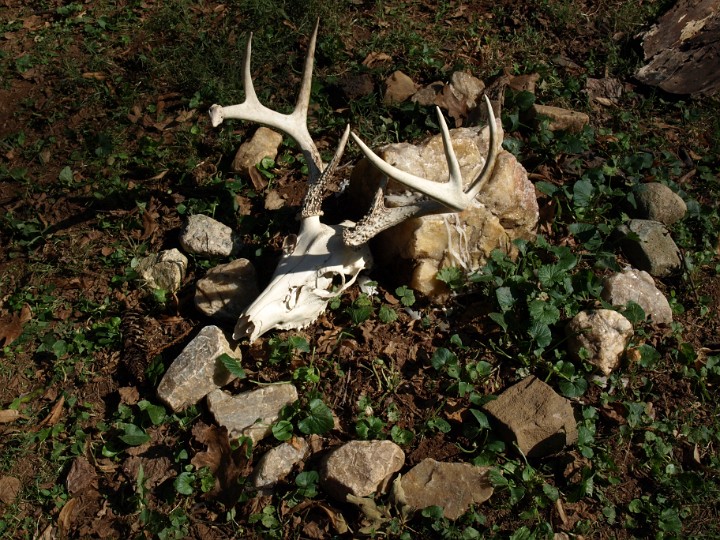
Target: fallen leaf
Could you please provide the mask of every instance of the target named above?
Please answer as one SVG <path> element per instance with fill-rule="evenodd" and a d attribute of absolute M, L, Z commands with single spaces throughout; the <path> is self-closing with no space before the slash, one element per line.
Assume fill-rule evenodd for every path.
<path fill-rule="evenodd" d="M 378 52 L 371 52 L 365 58 L 362 63 L 365 66 L 372 68 L 384 63 L 392 62 L 392 57 L 386 53 Z"/>
<path fill-rule="evenodd" d="M 191 459 L 191 463 L 197 468 L 208 467 L 217 479 L 215 488 L 207 495 L 211 497 L 221 496 L 225 499 L 232 500 L 238 493 L 239 485 L 237 481 L 243 472 L 242 468 L 235 458 L 231 449 L 227 429 L 198 423 L 192 430 L 193 435 L 198 442 L 207 446 L 207 450 L 198 453 Z"/>
<path fill-rule="evenodd" d="M 82 74 L 82 78 L 86 79 L 102 81 L 107 79 L 107 77 L 104 73 L 100 72 L 86 72 Z"/>
<path fill-rule="evenodd" d="M 59 400 L 56 402 L 51 411 L 38 425 L 38 427 L 51 426 L 57 424 L 61 417 L 63 412 L 63 408 L 65 400 L 64 396 L 61 396 Z"/>
<path fill-rule="evenodd" d="M 66 486 L 69 494 L 73 496 L 81 493 L 89 488 L 98 488 L 97 474 L 95 468 L 85 457 L 81 456 L 74 459 L 66 479 Z"/>
<path fill-rule="evenodd" d="M 19 411 L 11 409 L 7 409 L 3 410 L 0 410 L 0 424 L 5 423 L 9 423 L 14 421 L 20 418 L 20 414 Z"/>
<path fill-rule="evenodd" d="M 0 476 L 0 502 L 1 502 L 7 505 L 14 503 L 21 489 L 21 483 L 18 478 L 10 476 Z"/>
<path fill-rule="evenodd" d="M 59 514 L 57 519 L 58 533 L 59 531 L 58 537 L 63 538 L 67 538 L 72 524 L 74 510 L 78 502 L 78 498 L 72 498 L 66 502 Z"/>
<path fill-rule="evenodd" d="M 138 389 L 133 386 L 131 387 L 123 387 L 118 389 L 118 393 L 121 399 L 121 403 L 132 406 L 139 402 L 140 396 Z"/>
<path fill-rule="evenodd" d="M 8 346 L 22 334 L 24 325 L 32 318 L 32 313 L 29 306 L 25 304 L 19 313 L 10 314 L 0 317 L 0 341 L 4 341 L 4 346 Z"/>

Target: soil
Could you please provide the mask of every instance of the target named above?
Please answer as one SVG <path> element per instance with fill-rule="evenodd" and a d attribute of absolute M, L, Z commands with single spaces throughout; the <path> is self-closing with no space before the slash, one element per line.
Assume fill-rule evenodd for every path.
<path fill-rule="evenodd" d="M 176 246 L 183 219 L 177 208 L 214 193 L 216 172 L 228 173 L 233 151 L 189 103 L 191 96 L 168 79 L 151 84 L 139 65 L 141 54 L 162 43 L 163 35 L 130 34 L 125 46 L 110 49 L 100 70 L 96 54 L 84 48 L 81 28 L 67 36 L 61 54 L 21 72 L 7 70 L 0 85 L 0 208 L 4 216 L 0 240 L 0 324 L 5 347 L 0 364 L 0 409 L 19 406 L 22 421 L 0 424 L 0 478 L 19 479 L 22 496 L 0 501 L 0 510 L 13 518 L 16 537 L 128 538 L 153 536 L 151 513 L 167 517 L 182 506 L 187 537 L 208 539 L 264 536 L 250 517 L 274 503 L 283 524 L 279 538 L 328 538 L 338 533 L 335 518 L 341 512 L 354 530 L 363 522 L 358 510 L 319 496 L 292 508 L 283 497 L 294 490 L 290 479 L 273 499 L 251 497 L 242 485 L 260 456 L 276 443 L 263 440 L 250 455 L 232 445 L 202 404 L 170 423 L 147 427 L 150 441 L 114 454 L 112 445 L 123 410 L 135 410 L 143 399 L 156 403 L 157 368 L 166 368 L 206 321 L 193 306 L 194 283 L 207 269 L 206 262 L 193 259 L 180 291 L 161 302 L 127 274 L 132 257 Z M 323 452 L 354 437 L 359 402 L 371 403 L 377 416 L 394 409 L 399 428 L 415 429 L 442 409 L 452 431 L 419 433 L 405 449 L 407 468 L 428 457 L 441 461 L 466 461 L 465 449 L 473 447 L 460 428 L 469 403 L 452 395 L 428 362 L 435 350 L 457 333 L 464 343 L 489 343 L 501 331 L 487 319 L 486 299 L 476 293 L 467 297 L 416 301 L 426 320 L 418 322 L 402 311 L 397 322 L 381 323 L 375 317 L 353 327 L 343 310 L 329 311 L 303 332 L 276 332 L 241 348 L 249 381 L 272 382 L 287 379 L 295 368 L 313 361 L 322 375 L 317 390 L 337 417 L 339 426 L 327 435 L 310 437 L 315 454 L 303 467 L 313 469 Z M 622 507 L 654 490 L 638 440 L 618 438 L 625 414 L 593 386 L 575 403 L 598 407 L 597 446 L 609 448 L 616 472 L 594 471 L 619 480 L 605 485 L 604 500 L 570 496 L 592 464 L 574 449 L 535 465 L 568 494 L 558 504 L 545 506 L 537 518 L 569 533 L 580 520 L 589 524 L 590 537 L 626 538 L 646 532 L 608 524 L 602 512 L 607 502 Z M 535 17 L 515 2 L 479 2 L 457 3 L 443 23 L 454 27 L 481 18 L 492 22 L 494 36 L 507 35 L 529 25 L 551 37 L 550 53 L 568 60 L 568 73 L 585 64 L 607 39 L 603 17 L 558 30 L 546 17 Z M 304 179 L 291 169 L 280 171 L 273 185 L 287 205 L 270 216 L 259 198 L 241 191 L 233 201 L 251 222 L 267 226 L 272 234 L 242 238 L 260 276 L 270 275 L 304 192 Z M 668 328 L 651 328 L 648 340 L 664 355 L 663 368 L 634 375 L 627 383 L 641 396 L 652 387 L 654 415 L 673 417 L 678 409 L 694 415 L 694 423 L 717 427 L 694 387 L 673 370 L 675 339 Z M 686 310 L 676 318 L 683 328 L 682 341 L 698 350 L 717 351 L 720 331 L 720 279 L 710 268 L 699 268 L 690 284 L 675 277 L 660 284 L 666 292 L 675 291 Z M 5 57 L 17 61 L 40 46 L 33 38 L 42 27 L 58 22 L 59 3 L 2 1 L 6 20 L 23 21 L 1 36 Z M 179 450 L 185 450 L 194 465 L 218 469 L 218 485 L 188 501 L 175 495 Z M 531 500 L 509 510 L 508 492 L 500 492 L 480 510 L 501 535 L 533 523 L 521 515 Z M 499 369 L 476 390 L 486 395 L 497 393 L 517 380 L 518 366 L 505 366 L 489 347 L 478 346 L 484 358 Z M 187 135 L 192 125 L 200 128 L 197 165 L 184 169 L 162 153 Z M 311 345 L 314 355 L 295 354 L 278 363 L 270 363 L 271 340 L 300 334 Z M 356 32 L 350 50 L 387 25 L 368 2 L 353 2 L 352 16 L 370 21 Z M 683 531 L 686 537 L 698 536 L 709 523 L 718 526 L 717 508 L 698 508 Z M 713 448 L 698 449 L 681 440 L 672 452 L 700 468 Z M 127 9 L 136 11 L 140 27 L 160 6 L 152 2 L 120 2 L 112 17 Z M 415 20 L 435 25 L 436 3 L 417 1 L 409 13 Z M 446 53 L 463 56 L 481 74 L 491 60 L 471 47 Z M 355 98 L 373 90 L 373 81 L 351 77 L 339 83 Z M 393 277 L 375 270 L 381 296 L 396 302 Z M 112 132 L 120 141 L 105 141 L 108 123 L 118 123 L 120 107 L 129 111 Z M 118 177 L 118 156 L 149 155 L 145 162 L 129 159 Z M 71 353 L 58 352 L 43 336 L 65 341 Z M 196 9 L 222 13 L 223 4 L 212 2 Z M 91 348 L 105 331 L 113 346 Z M 229 384 L 231 393 L 251 388 L 246 380 Z M 77 6 L 92 14 L 98 2 L 88 0 Z M 567 239 L 548 227 L 550 243 Z M 353 288 L 342 301 L 348 306 L 359 292 Z M 592 122 L 602 123 L 609 115 L 597 110 Z M 79 441 L 80 449 L 72 454 L 62 449 Z M 463 308 L 459 316 L 447 317 L 448 308 Z M 143 490 L 137 487 L 140 468 L 146 480 Z M 696 194 L 700 202 L 714 204 L 709 195 Z M 76 80 L 67 80 L 68 65 L 78 74 Z M 691 175 L 684 189 L 698 190 Z M 112 153 L 103 154 L 103 144 L 114 145 Z M 48 428 L 58 430 L 47 440 L 43 434 Z M 62 172 L 71 163 L 71 178 Z M 343 211 L 330 206 L 328 215 Z"/>

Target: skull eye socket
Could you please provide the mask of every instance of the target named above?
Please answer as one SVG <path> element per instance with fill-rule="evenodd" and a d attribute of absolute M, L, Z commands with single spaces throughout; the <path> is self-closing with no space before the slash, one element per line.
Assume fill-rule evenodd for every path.
<path fill-rule="evenodd" d="M 282 247 L 283 255 L 287 256 L 292 254 L 297 246 L 297 242 L 298 238 L 296 234 L 290 234 L 284 239 Z"/>

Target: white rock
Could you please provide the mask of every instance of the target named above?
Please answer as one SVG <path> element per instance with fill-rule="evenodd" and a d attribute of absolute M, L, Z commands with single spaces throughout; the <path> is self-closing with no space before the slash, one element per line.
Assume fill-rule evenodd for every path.
<path fill-rule="evenodd" d="M 172 293 L 179 290 L 186 273 L 188 263 L 188 259 L 178 249 L 171 249 L 144 257 L 138 263 L 136 270 L 148 287 L 154 290 L 164 290 Z"/>
<path fill-rule="evenodd" d="M 321 466 L 320 481 L 323 488 L 327 493 L 340 501 L 345 501 L 348 494 L 360 497 L 366 497 L 378 491 L 383 491 L 387 486 L 393 474 L 400 470 L 404 464 L 405 454 L 398 445 L 390 441 L 351 441 L 333 450 L 326 458 Z"/>
<path fill-rule="evenodd" d="M 294 438 L 289 442 L 282 443 L 278 446 L 271 449 L 262 456 L 255 467 L 252 478 L 253 486 L 266 491 L 290 473 L 295 465 L 304 459 L 307 455 L 309 451 L 309 444 L 302 438 Z"/>
<path fill-rule="evenodd" d="M 215 390 L 207 395 L 208 408 L 220 425 L 226 427 L 231 438 L 246 436 L 256 443 L 271 433 L 271 426 L 278 419 L 280 411 L 283 407 L 296 401 L 298 397 L 296 388 L 290 384 L 274 384 L 233 396 L 221 390 Z"/>
<path fill-rule="evenodd" d="M 210 257 L 217 256 L 224 257 L 229 256 L 238 248 L 231 228 L 208 216 L 199 214 L 190 216 L 186 225 L 180 236 L 180 244 L 187 252 L 201 256 Z"/>
<path fill-rule="evenodd" d="M 206 395 L 217 388 L 227 384 L 235 378 L 218 359 L 224 353 L 240 361 L 241 357 L 241 352 L 230 345 L 222 330 L 215 326 L 206 326 L 198 334 L 183 350 L 168 369 L 160 383 L 157 390 L 159 398 L 164 402 L 174 411 L 179 411 L 196 403 Z"/>
<path fill-rule="evenodd" d="M 566 327 L 569 351 L 577 358 L 581 358 L 581 349 L 585 349 L 589 355 L 587 361 L 594 365 L 607 377 L 617 366 L 630 338 L 634 334 L 631 322 L 617 311 L 604 309 L 589 311 L 584 311 L 577 314 Z"/>
<path fill-rule="evenodd" d="M 672 322 L 672 310 L 667 299 L 657 288 L 651 275 L 644 271 L 628 268 L 622 272 L 617 273 L 605 279 L 602 294 L 602 298 L 614 306 L 625 306 L 631 301 L 636 303 L 642 307 L 647 317 L 651 318 L 653 322 L 660 324 L 668 324 Z"/>
<path fill-rule="evenodd" d="M 196 285 L 195 302 L 196 307 L 205 315 L 215 317 L 219 319 L 237 319 L 243 309 L 259 295 L 255 269 L 250 261 L 241 258 L 226 264 L 221 264 L 208 271 L 205 277 L 199 280 Z"/>

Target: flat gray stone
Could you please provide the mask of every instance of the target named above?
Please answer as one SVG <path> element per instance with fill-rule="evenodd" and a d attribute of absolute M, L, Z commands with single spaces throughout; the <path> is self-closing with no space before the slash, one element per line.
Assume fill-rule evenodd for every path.
<path fill-rule="evenodd" d="M 207 257 L 228 257 L 239 247 L 234 236 L 231 228 L 208 216 L 199 214 L 190 216 L 179 238 L 180 244 L 185 251 L 197 255 Z"/>
<path fill-rule="evenodd" d="M 258 462 L 253 472 L 252 479 L 253 486 L 266 492 L 273 486 L 288 475 L 296 464 L 303 460 L 309 454 L 309 444 L 302 438 L 294 438 L 289 442 L 283 443 L 265 453 Z"/>
<path fill-rule="evenodd" d="M 550 386 L 532 375 L 505 390 L 497 399 L 486 404 L 483 408 L 500 423 L 500 431 L 510 442 L 514 442 L 522 453 L 528 457 L 543 457 L 557 452 L 577 441 L 577 428 L 572 407 L 569 401 L 556 393 Z"/>
<path fill-rule="evenodd" d="M 259 294 L 255 269 L 250 261 L 241 258 L 226 264 L 221 264 L 209 270 L 204 278 L 199 279 L 196 285 L 195 304 L 199 311 L 208 316 L 223 320 L 233 320 L 238 318 L 244 308 L 254 300 Z"/>
<path fill-rule="evenodd" d="M 470 505 L 479 504 L 489 499 L 493 493 L 493 488 L 489 478 L 490 467 L 477 467 L 468 463 L 446 463 L 427 458 L 414 467 L 400 479 L 405 504 L 415 509 L 421 509 L 436 505 L 444 508 L 444 517 L 454 520 L 461 516 L 469 509 Z"/>
<path fill-rule="evenodd" d="M 633 266 L 656 277 L 665 277 L 677 273 L 681 267 L 679 250 L 665 226 L 660 222 L 648 220 L 633 219 L 626 225 L 619 226 L 617 230 L 621 237 L 621 246 L 624 253 Z"/>
<path fill-rule="evenodd" d="M 255 444 L 270 434 L 272 424 L 277 421 L 282 408 L 296 401 L 298 397 L 296 388 L 290 384 L 273 384 L 235 395 L 231 395 L 219 389 L 214 390 L 207 395 L 208 408 L 215 418 L 219 425 L 227 427 L 230 438 L 249 437 Z"/>
<path fill-rule="evenodd" d="M 605 279 L 602 294 L 602 298 L 614 306 L 625 306 L 631 301 L 636 303 L 642 307 L 646 315 L 654 322 L 660 324 L 668 324 L 672 322 L 672 310 L 667 299 L 657 288 L 651 275 L 644 271 L 628 268 Z"/>
<path fill-rule="evenodd" d="M 660 222 L 667 226 L 669 226 L 683 219 L 687 211 L 687 206 L 683 199 L 666 185 L 656 182 L 651 183 L 642 184 L 635 189 L 635 195 L 638 208 L 637 213 L 639 218 Z"/>
<path fill-rule="evenodd" d="M 386 488 L 392 476 L 403 467 L 405 454 L 398 445 L 390 441 L 351 441 L 337 448 L 328 454 L 321 467 L 320 480 L 322 488 L 330 495 L 340 501 L 345 501 L 348 494 L 358 497 L 366 497 Z"/>
<path fill-rule="evenodd" d="M 158 397 L 174 411 L 179 411 L 196 403 L 212 391 L 227 384 L 235 378 L 218 359 L 222 354 L 227 354 L 239 361 L 241 357 L 241 352 L 230 345 L 223 331 L 216 326 L 206 326 L 198 334 L 183 350 L 171 365 L 163 377 L 158 387 Z"/>
<path fill-rule="evenodd" d="M 604 309 L 579 312 L 568 324 L 565 331 L 568 336 L 568 351 L 577 359 L 584 358 L 580 351 L 584 349 L 589 356 L 584 359 L 595 366 L 607 377 L 617 366 L 630 338 L 633 334 L 633 327 L 629 320 L 617 311 Z"/>

